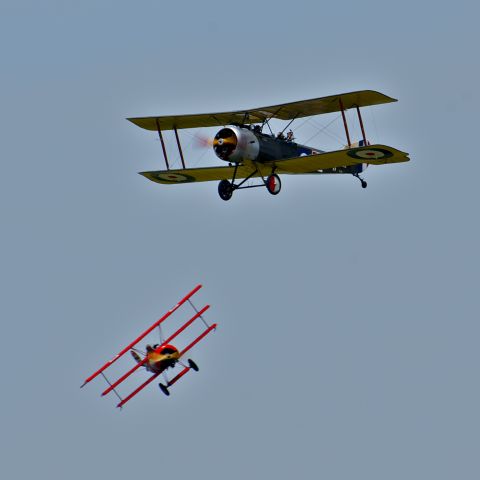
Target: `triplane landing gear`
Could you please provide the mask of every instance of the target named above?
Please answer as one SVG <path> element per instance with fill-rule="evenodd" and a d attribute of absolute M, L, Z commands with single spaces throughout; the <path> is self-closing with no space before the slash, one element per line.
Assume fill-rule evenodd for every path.
<path fill-rule="evenodd" d="M 159 383 L 159 386 L 162 392 L 167 396 L 171 395 L 170 394 L 169 390 L 168 390 L 167 386 L 163 385 L 165 384 Z"/>
<path fill-rule="evenodd" d="M 190 368 L 197 372 L 199 371 L 199 367 L 197 365 L 193 360 L 189 359 L 188 360 L 188 364 Z"/>
<path fill-rule="evenodd" d="M 240 189 L 252 188 L 265 186 L 268 192 L 273 195 L 280 193 L 281 187 L 281 181 L 279 176 L 272 172 L 266 179 L 261 175 L 262 182 L 261 184 L 253 185 L 243 186 L 244 183 L 256 174 L 260 173 L 256 170 L 253 172 L 239 183 L 235 185 L 235 178 L 238 166 L 236 165 L 232 181 L 225 179 L 220 181 L 218 187 L 218 191 L 220 198 L 226 201 L 230 200 L 235 190 Z"/>
<path fill-rule="evenodd" d="M 165 376 L 165 379 L 167 383 L 167 385 L 165 385 L 161 383 L 158 384 L 160 389 L 166 396 L 170 395 L 168 388 L 172 385 L 180 378 L 191 369 L 197 372 L 199 371 L 199 367 L 197 365 L 193 360 L 189 359 L 188 360 L 188 367 L 186 366 L 181 362 L 179 362 L 184 368 L 180 373 L 171 380 L 170 381 Z"/>

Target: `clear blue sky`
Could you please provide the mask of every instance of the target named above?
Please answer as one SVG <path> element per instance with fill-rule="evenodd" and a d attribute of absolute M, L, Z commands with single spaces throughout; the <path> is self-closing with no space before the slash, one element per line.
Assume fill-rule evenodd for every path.
<path fill-rule="evenodd" d="M 478 59 L 478 5 L 474 2 L 377 2 L 242 2 L 0 1 L 1 248 L 0 263 L 2 335 L 0 465 L 1 478 L 30 479 L 136 478 L 147 475 L 196 479 L 311 478 L 381 480 L 479 478 L 479 328 L 478 122 L 480 71 Z M 371 108 L 365 117 L 369 138 L 411 153 L 411 163 L 367 169 L 368 190 L 351 177 L 284 177 L 282 193 L 274 198 L 261 189 L 240 192 L 229 203 L 219 200 L 215 183 L 172 187 L 155 185 L 135 173 L 163 166 L 157 137 L 125 121 L 125 117 L 241 109 L 360 89 L 375 89 L 399 99 L 399 103 Z M 154 321 L 197 283 L 205 284 L 197 302 L 213 304 L 208 318 L 221 326 L 193 355 L 202 370 L 179 383 L 168 400 L 153 385 L 119 413 L 112 398 L 100 398 L 101 381 L 79 390 L 82 380 L 138 332 Z M 186 146 L 189 164 L 208 164 L 216 157 Z M 319 135 L 312 146 L 330 147 L 331 138 Z"/>

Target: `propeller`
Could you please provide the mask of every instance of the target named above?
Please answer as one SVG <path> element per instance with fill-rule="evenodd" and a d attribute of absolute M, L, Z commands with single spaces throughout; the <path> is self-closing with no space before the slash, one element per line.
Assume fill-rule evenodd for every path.
<path fill-rule="evenodd" d="M 214 144 L 214 139 L 205 135 L 197 134 L 195 137 L 194 146 L 198 148 L 211 148 Z"/>
<path fill-rule="evenodd" d="M 223 160 L 227 160 L 228 158 L 236 148 L 238 140 L 235 131 L 230 128 L 222 128 L 216 135 L 213 141 L 213 147 L 217 156 Z"/>

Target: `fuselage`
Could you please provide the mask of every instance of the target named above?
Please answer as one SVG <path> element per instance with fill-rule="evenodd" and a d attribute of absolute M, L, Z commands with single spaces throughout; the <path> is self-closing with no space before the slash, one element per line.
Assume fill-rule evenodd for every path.
<path fill-rule="evenodd" d="M 293 139 L 289 139 L 281 134 L 276 136 L 263 133 L 258 126 L 242 125 L 233 125 L 221 129 L 216 135 L 213 142 L 213 148 L 216 155 L 221 159 L 230 163 L 237 164 L 243 163 L 247 161 L 262 163 L 268 163 L 286 159 L 324 153 L 324 151 L 294 142 Z M 365 167 L 361 164 L 351 166 L 339 167 L 326 170 L 309 172 L 310 173 L 360 173 Z"/>
<path fill-rule="evenodd" d="M 177 348 L 171 345 L 165 345 L 161 347 L 156 349 L 147 346 L 147 361 L 145 365 L 147 370 L 151 371 L 155 373 L 160 373 L 169 368 L 174 366 L 180 357 L 180 353 Z"/>
<path fill-rule="evenodd" d="M 298 144 L 292 140 L 288 140 L 284 137 L 265 134 L 256 128 L 250 128 L 250 126 L 229 126 L 220 130 L 214 138 L 213 147 L 216 154 L 220 159 L 233 163 L 238 163 L 248 160 L 255 161 L 260 163 L 283 159 L 291 158 L 318 153 L 322 153 L 322 151 L 304 145 Z"/>

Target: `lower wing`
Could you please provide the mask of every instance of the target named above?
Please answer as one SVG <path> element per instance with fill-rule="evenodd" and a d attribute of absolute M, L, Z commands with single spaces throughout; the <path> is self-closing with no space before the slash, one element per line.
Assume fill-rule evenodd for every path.
<path fill-rule="evenodd" d="M 407 153 L 398 150 L 392 147 L 381 145 L 373 145 L 365 147 L 352 148 L 306 156 L 277 160 L 263 163 L 251 163 L 238 165 L 235 178 L 257 177 L 269 175 L 273 170 L 278 174 L 296 174 L 317 173 L 322 170 L 326 170 L 338 167 L 343 167 L 360 164 L 370 164 L 379 165 L 393 163 L 405 162 L 410 160 Z M 235 170 L 235 166 L 220 166 L 200 168 L 141 172 L 139 173 L 152 181 L 163 184 L 173 184 L 210 181 L 228 179 L 232 178 Z"/>

